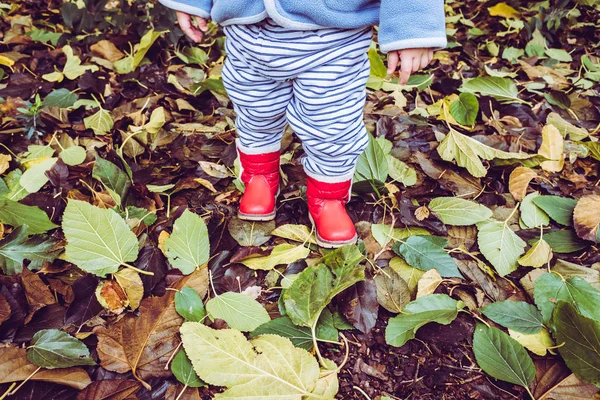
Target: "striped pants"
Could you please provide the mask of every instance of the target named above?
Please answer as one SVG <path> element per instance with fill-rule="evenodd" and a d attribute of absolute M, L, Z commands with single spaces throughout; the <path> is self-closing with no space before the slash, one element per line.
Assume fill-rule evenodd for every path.
<path fill-rule="evenodd" d="M 372 38 L 370 29 L 324 29 L 312 31 L 290 30 L 279 26 L 268 18 L 258 24 L 225 26 L 227 59 L 222 73 L 224 84 L 237 115 L 236 124 L 238 134 L 237 147 L 246 154 L 259 154 L 278 151 L 283 134 L 288 123 L 302 142 L 306 156 L 302 160 L 306 173 L 313 178 L 326 182 L 337 182 L 352 179 L 357 159 L 368 145 L 368 136 L 363 120 L 363 112 L 366 99 L 366 83 L 370 74 L 370 65 L 367 53 Z"/>

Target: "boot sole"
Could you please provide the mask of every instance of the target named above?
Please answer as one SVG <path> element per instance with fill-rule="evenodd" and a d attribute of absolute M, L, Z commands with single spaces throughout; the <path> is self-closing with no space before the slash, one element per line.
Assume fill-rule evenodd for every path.
<path fill-rule="evenodd" d="M 275 211 L 269 214 L 260 215 L 254 214 L 245 214 L 238 211 L 237 215 L 240 220 L 258 222 L 265 222 L 274 220 L 276 216 L 276 212 Z"/>
<path fill-rule="evenodd" d="M 316 225 L 312 217 L 309 212 L 309 218 L 314 227 L 315 225 L 316 241 L 318 246 L 327 249 L 334 249 L 339 248 L 345 245 L 352 244 L 356 244 L 358 238 L 356 234 L 351 240 L 337 242 L 325 240 L 321 238 L 316 229 Z"/>

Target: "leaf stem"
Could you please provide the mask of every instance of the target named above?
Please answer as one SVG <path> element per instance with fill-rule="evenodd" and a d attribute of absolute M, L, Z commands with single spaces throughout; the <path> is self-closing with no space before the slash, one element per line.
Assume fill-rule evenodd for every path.
<path fill-rule="evenodd" d="M 315 318 L 315 321 L 311 327 L 311 333 L 313 342 L 313 346 L 315 350 L 318 360 L 322 367 L 327 368 L 325 361 L 320 352 L 318 345 L 316 334 L 316 326 L 318 322 L 319 318 Z"/>
<path fill-rule="evenodd" d="M 184 387 L 176 398 L 175 400 L 179 400 L 186 390 L 187 390 L 188 386 L 189 385 L 185 384 Z"/>
<path fill-rule="evenodd" d="M 536 400 L 534 396 L 529 388 L 530 387 L 525 387 L 525 388 L 527 392 L 531 398 L 532 400 Z"/>
<path fill-rule="evenodd" d="M 13 382 L 10 386 L 2 396 L 0 396 L 0 400 L 2 400 L 6 398 L 10 394 L 13 389 L 17 384 L 16 382 Z"/>
<path fill-rule="evenodd" d="M 147 271 L 142 270 L 136 267 L 126 263 L 123 263 L 124 266 L 133 270 L 139 273 L 139 274 L 153 276 L 154 274 L 153 272 Z"/>

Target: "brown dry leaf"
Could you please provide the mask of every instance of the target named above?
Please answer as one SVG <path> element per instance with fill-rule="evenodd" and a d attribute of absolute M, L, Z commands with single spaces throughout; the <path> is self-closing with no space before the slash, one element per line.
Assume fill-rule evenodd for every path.
<path fill-rule="evenodd" d="M 509 190 L 513 197 L 517 201 L 522 201 L 526 195 L 528 187 L 531 181 L 538 176 L 536 172 L 530 168 L 526 167 L 516 167 L 512 172 L 509 179 Z"/>
<path fill-rule="evenodd" d="M 115 62 L 125 57 L 125 54 L 118 49 L 111 41 L 107 40 L 101 40 L 90 47 L 91 51 L 96 55 L 110 61 L 114 63 Z"/>
<path fill-rule="evenodd" d="M 418 298 L 434 293 L 438 286 L 442 283 L 443 279 L 437 270 L 438 269 L 431 269 L 424 274 L 420 279 L 418 283 L 417 295 L 415 296 Z"/>
<path fill-rule="evenodd" d="M 535 358 L 534 362 L 536 369 L 536 375 L 532 387 L 532 391 L 536 399 L 541 399 L 564 380 L 570 376 L 571 372 L 561 359 L 547 357 L 545 358 Z"/>
<path fill-rule="evenodd" d="M 523 288 L 530 298 L 534 299 L 534 294 L 535 282 L 538 278 L 548 271 L 544 269 L 534 269 L 527 274 L 519 280 L 522 288 Z"/>
<path fill-rule="evenodd" d="M 430 216 L 430 210 L 425 206 L 421 206 L 415 210 L 415 217 L 418 221 L 422 221 L 426 219 Z"/>
<path fill-rule="evenodd" d="M 47 305 L 54 304 L 56 303 L 56 299 L 48 287 L 37 274 L 30 271 L 24 267 L 21 276 L 21 280 L 29 306 L 28 315 L 25 321 L 26 323 L 30 321 L 34 313 Z"/>
<path fill-rule="evenodd" d="M 443 188 L 452 192 L 457 196 L 467 199 L 477 196 L 482 190 L 482 186 L 480 180 L 467 174 L 464 177 L 456 172 L 442 165 L 435 162 L 426 153 L 417 152 L 414 156 L 425 174 L 439 183 Z"/>
<path fill-rule="evenodd" d="M 132 310 L 136 310 L 138 307 L 143 297 L 144 291 L 143 283 L 138 273 L 132 269 L 128 268 L 125 268 L 116 273 L 114 276 L 117 281 L 121 286 L 125 292 L 129 301 L 129 305 Z"/>
<path fill-rule="evenodd" d="M 546 125 L 542 131 L 542 143 L 538 152 L 538 154 L 552 161 L 543 161 L 540 165 L 545 171 L 554 172 L 559 172 L 563 169 L 565 161 L 564 148 L 564 139 L 557 128 L 552 125 Z"/>
<path fill-rule="evenodd" d="M 102 367 L 111 371 L 122 373 L 132 371 L 134 377 L 140 381 L 145 387 L 150 388 L 145 380 L 152 378 L 168 377 L 172 374 L 165 366 L 180 343 L 178 333 L 183 320 L 176 311 L 174 303 L 175 291 L 169 290 L 164 296 L 147 298 L 142 301 L 139 308 L 139 316 L 128 315 L 108 328 L 102 327 L 96 328 L 98 343 L 97 349 Z M 173 288 L 179 290 L 185 286 L 195 289 L 201 297 L 205 297 L 208 287 L 208 275 L 207 268 L 201 268 L 175 282 Z"/>
<path fill-rule="evenodd" d="M 116 314 L 121 314 L 129 304 L 128 298 L 125 292 L 118 282 L 113 280 L 104 280 L 98 285 L 95 293 L 98 300 L 101 305 L 108 310 Z"/>
<path fill-rule="evenodd" d="M 166 391 L 165 396 L 165 400 L 200 400 L 202 399 L 199 393 L 198 388 L 193 388 L 189 387 L 185 388 L 184 385 L 178 382 L 178 384 L 169 386 Z M 181 397 L 178 397 L 184 389 L 186 390 L 181 394 Z"/>
<path fill-rule="evenodd" d="M 529 78 L 529 79 L 533 80 L 541 78 L 548 77 L 548 76 L 552 78 L 553 83 L 549 85 L 551 89 L 560 90 L 569 87 L 570 83 L 565 76 L 556 70 L 552 68 L 541 66 L 532 66 L 522 60 L 518 60 L 519 63 Z"/>
<path fill-rule="evenodd" d="M 448 238 L 449 242 L 448 246 L 451 248 L 455 248 L 462 247 L 467 250 L 470 250 L 472 246 L 476 243 L 477 239 L 477 230 L 476 226 L 472 225 L 473 226 L 448 226 Z"/>
<path fill-rule="evenodd" d="M 140 382 L 133 380 L 128 380 L 122 379 L 120 380 L 101 380 L 93 382 L 77 395 L 76 400 L 120 400 L 131 399 L 133 394 L 139 390 L 141 386 Z"/>
<path fill-rule="evenodd" d="M 0 384 L 23 381 L 39 368 L 27 360 L 26 349 L 10 346 L 8 347 L 0 347 Z M 72 387 L 82 391 L 91 381 L 87 372 L 83 368 L 75 367 L 70 368 L 58 369 L 49 370 L 45 369 L 40 370 L 29 379 L 36 381 L 42 381 L 56 383 Z"/>
<path fill-rule="evenodd" d="M 8 171 L 10 160 L 11 162 L 12 158 L 10 155 L 4 154 L 0 154 L 0 174 L 3 174 L 7 169 Z"/>
<path fill-rule="evenodd" d="M 600 389 L 594 385 L 585 383 L 580 380 L 573 374 L 572 374 L 561 382 L 545 396 L 537 399 L 542 400 L 585 400 L 596 399 Z"/>
<path fill-rule="evenodd" d="M 9 319 L 11 314 L 11 310 L 10 305 L 6 299 L 1 293 L 0 295 L 0 325 Z"/>
<path fill-rule="evenodd" d="M 600 196 L 596 195 L 589 195 L 581 198 L 578 202 L 575 208 L 573 217 L 574 219 L 574 226 L 578 236 L 583 239 L 597 242 L 598 229 L 600 222 Z"/>

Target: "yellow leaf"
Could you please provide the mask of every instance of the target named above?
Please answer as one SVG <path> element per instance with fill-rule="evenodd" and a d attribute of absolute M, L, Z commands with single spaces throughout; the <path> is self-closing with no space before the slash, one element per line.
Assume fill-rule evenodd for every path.
<path fill-rule="evenodd" d="M 2 174 L 9 168 L 9 164 L 12 159 L 13 158 L 9 155 L 5 154 L 0 154 L 0 174 Z"/>
<path fill-rule="evenodd" d="M 63 81 L 65 76 L 62 72 L 56 71 L 51 73 L 45 74 L 41 77 L 50 82 L 57 82 L 59 83 Z"/>
<path fill-rule="evenodd" d="M 552 249 L 548 243 L 545 240 L 541 239 L 530 248 L 528 252 L 519 259 L 518 262 L 521 266 L 528 266 L 532 267 L 537 268 L 541 267 L 545 265 L 552 259 L 553 255 Z"/>
<path fill-rule="evenodd" d="M 520 14 L 517 10 L 510 6 L 505 3 L 499 3 L 494 6 L 487 8 L 491 16 L 496 16 L 506 18 L 520 19 Z"/>
<path fill-rule="evenodd" d="M 15 61 L 5 56 L 0 54 L 0 65 L 11 67 L 15 64 Z"/>
<path fill-rule="evenodd" d="M 273 235 L 298 242 L 305 243 L 309 243 L 316 244 L 316 240 L 314 236 L 311 232 L 306 225 L 301 225 L 287 224 L 279 227 L 270 233 Z"/>
<path fill-rule="evenodd" d="M 84 74 L 88 69 L 92 72 L 98 71 L 100 69 L 94 65 L 81 65 L 81 60 L 78 56 L 74 55 L 72 47 L 68 45 L 63 47 L 63 51 L 67 58 L 67 61 L 64 67 L 63 72 L 66 78 L 70 80 L 74 80 L 78 78 Z"/>
<path fill-rule="evenodd" d="M 563 169 L 565 160 L 564 149 L 564 139 L 556 127 L 552 125 L 546 125 L 542 131 L 542 143 L 538 152 L 538 154 L 552 161 L 546 161 L 541 163 L 541 167 L 546 171 L 553 172 L 559 172 Z"/>
<path fill-rule="evenodd" d="M 197 178 L 193 180 L 205 187 L 211 191 L 211 192 L 216 193 L 217 191 L 212 184 L 212 183 L 207 180 L 201 178 Z"/>
<path fill-rule="evenodd" d="M 420 270 L 409 265 L 405 260 L 400 257 L 395 257 L 389 261 L 389 267 L 393 269 L 401 278 L 405 280 L 413 297 L 416 295 L 418 283 L 425 273 L 424 271 Z"/>
<path fill-rule="evenodd" d="M 431 269 L 424 274 L 421 278 L 418 283 L 417 298 L 431 294 L 433 294 L 439 285 L 442 283 L 443 279 L 437 270 L 438 269 Z"/>
<path fill-rule="evenodd" d="M 547 329 L 543 327 L 538 333 L 534 334 L 524 334 L 508 329 L 509 335 L 530 351 L 540 356 L 545 356 L 549 349 L 553 347 L 554 345 L 553 341 Z"/>
<path fill-rule="evenodd" d="M 522 201 L 527 194 L 527 190 L 531 181 L 538 176 L 537 173 L 530 168 L 526 167 L 518 167 L 513 170 L 510 176 L 509 181 L 509 191 L 513 196 L 516 201 Z"/>
<path fill-rule="evenodd" d="M 249 258 L 240 262 L 249 268 L 256 270 L 272 270 L 276 265 L 289 264 L 304 259 L 310 254 L 310 250 L 302 245 L 296 246 L 287 243 L 285 244 L 281 244 L 274 247 L 270 255 L 266 256 Z"/>
<path fill-rule="evenodd" d="M 144 291 L 143 283 L 138 273 L 132 269 L 128 268 L 124 268 L 118 272 L 114 275 L 116 280 L 121 286 L 125 292 L 129 300 L 129 304 L 132 310 L 137 309 L 143 297 Z"/>
<path fill-rule="evenodd" d="M 158 240 L 158 247 L 166 258 L 167 256 L 167 254 L 165 248 L 165 244 L 166 240 L 170 237 L 170 233 L 166 231 L 163 230 L 159 235 Z"/>

